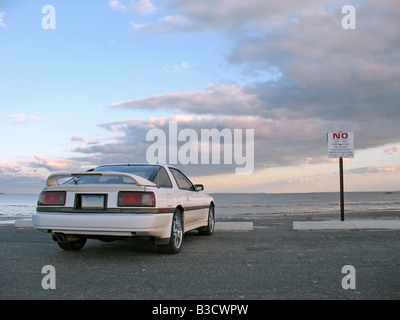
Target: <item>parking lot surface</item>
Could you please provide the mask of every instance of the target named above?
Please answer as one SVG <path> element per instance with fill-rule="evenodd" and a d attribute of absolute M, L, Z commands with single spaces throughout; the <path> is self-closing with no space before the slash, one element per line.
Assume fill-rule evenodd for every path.
<path fill-rule="evenodd" d="M 400 299 L 400 235 L 398 231 L 293 231 L 292 226 L 293 219 L 258 219 L 253 221 L 254 227 L 252 231 L 231 232 L 218 231 L 212 236 L 200 236 L 196 231 L 186 234 L 181 252 L 176 255 L 159 254 L 152 241 L 125 241 L 103 242 L 90 239 L 81 251 L 62 251 L 52 239 L 50 235 L 31 229 L 20 229 L 10 225 L 0 226 L 0 299 L 74 299 L 108 299 L 173 300 L 177 299 L 200 300 L 255 300 L 276 299 L 280 300 L 381 299 Z M 45 289 L 42 284 L 50 274 L 44 266 L 54 266 L 54 288 Z M 351 274 L 345 266 L 353 267 Z M 348 288 L 350 284 L 355 288 Z"/>

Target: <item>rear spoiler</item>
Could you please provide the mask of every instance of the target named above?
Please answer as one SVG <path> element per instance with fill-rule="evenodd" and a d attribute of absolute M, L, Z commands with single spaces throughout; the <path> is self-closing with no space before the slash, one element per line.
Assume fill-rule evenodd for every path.
<path fill-rule="evenodd" d="M 94 172 L 72 173 L 54 173 L 50 175 L 47 179 L 46 184 L 48 186 L 56 186 L 60 185 L 59 180 L 63 178 L 73 177 L 92 176 L 108 176 L 127 177 L 133 180 L 136 185 L 141 186 L 157 186 L 156 184 L 142 177 L 135 175 L 127 173 L 121 172 L 110 172 Z"/>

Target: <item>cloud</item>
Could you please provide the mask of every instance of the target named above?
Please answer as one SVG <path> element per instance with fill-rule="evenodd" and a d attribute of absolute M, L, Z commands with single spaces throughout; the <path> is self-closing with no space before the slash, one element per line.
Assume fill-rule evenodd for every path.
<path fill-rule="evenodd" d="M 330 28 L 329 20 L 333 20 L 336 26 L 341 27 L 341 21 L 344 16 L 341 12 L 342 7 L 349 2 L 344 0 L 307 0 L 299 1 L 283 0 L 278 2 L 254 0 L 243 1 L 239 0 L 206 0 L 198 1 L 164 0 L 163 5 L 163 12 L 167 13 L 164 18 L 149 23 L 149 27 L 154 31 L 166 32 L 165 30 L 172 32 L 180 31 L 185 32 L 215 32 L 226 31 L 239 36 L 247 35 L 254 37 L 265 33 L 272 34 L 279 33 L 284 35 L 288 28 L 297 33 L 296 24 L 306 18 L 310 25 L 315 25 L 313 31 L 318 33 L 322 29 L 326 30 Z M 355 5 L 357 12 L 357 24 L 367 28 L 372 31 L 365 22 L 380 22 L 382 15 L 394 17 L 400 12 L 400 5 L 394 0 L 384 0 L 377 2 L 373 0 L 366 0 Z M 178 24 L 182 26 L 178 28 L 169 27 Z M 164 31 L 161 27 L 164 22 Z M 396 28 L 390 31 L 395 32 Z"/>
<path fill-rule="evenodd" d="M 244 108 L 241 112 L 268 118 L 276 114 L 294 118 L 318 118 L 330 121 L 349 123 L 362 122 L 366 127 L 370 121 L 400 119 L 399 102 L 400 65 L 396 54 L 399 50 L 400 4 L 392 0 L 376 1 L 368 0 L 356 5 L 357 19 L 357 30 L 344 30 L 341 26 L 342 15 L 341 8 L 347 3 L 343 1 L 316 0 L 275 2 L 251 0 L 245 2 L 237 0 L 223 0 L 185 1 L 169 0 L 164 4 L 165 17 L 140 25 L 140 32 L 145 31 L 157 32 L 161 34 L 188 32 L 221 32 L 232 40 L 233 45 L 226 55 L 228 64 L 233 68 L 240 69 L 250 85 L 234 88 L 252 101 L 252 108 Z M 213 97 L 229 87 L 225 85 L 212 85 L 204 92 L 156 96 L 120 104 L 127 107 L 138 108 L 142 105 L 155 103 L 170 110 L 175 105 L 174 111 L 190 112 L 202 109 L 201 103 L 194 101 L 196 97 L 204 100 L 202 113 L 208 113 L 213 109 L 217 114 L 221 112 L 237 114 L 236 106 L 244 104 L 230 101 L 219 111 Z M 269 74 L 275 69 L 275 81 L 266 81 L 259 74 Z"/>
<path fill-rule="evenodd" d="M 12 174 L 20 172 L 21 168 L 22 167 L 18 164 L 9 164 L 2 162 L 0 162 L 0 174 Z"/>
<path fill-rule="evenodd" d="M 190 114 L 254 114 L 254 112 L 261 103 L 254 94 L 246 92 L 242 87 L 234 85 L 217 85 L 211 84 L 206 87 L 206 90 L 198 92 L 172 93 L 161 95 L 156 95 L 146 98 L 131 100 L 124 102 L 113 103 L 112 106 L 116 108 L 125 108 L 137 110 L 155 110 L 159 109 L 170 110 L 177 114 L 183 113 Z"/>
<path fill-rule="evenodd" d="M 241 86 L 235 83 L 225 84 L 208 84 L 203 91 L 177 92 L 113 103 L 113 108 L 125 108 L 133 110 L 165 110 L 171 112 L 171 117 L 145 120 L 138 119 L 102 124 L 104 128 L 122 134 L 117 142 L 111 142 L 113 147 L 121 150 L 130 144 L 137 146 L 135 152 L 129 154 L 129 158 L 144 159 L 144 153 L 150 144 L 145 142 L 146 132 L 152 127 L 160 128 L 166 132 L 169 121 L 175 119 L 180 129 L 190 128 L 199 133 L 201 129 L 252 128 L 255 133 L 255 170 L 275 167 L 296 166 L 328 162 L 325 132 L 343 130 L 354 131 L 356 151 L 399 142 L 400 130 L 398 124 L 400 117 L 399 101 L 400 67 L 396 53 L 399 49 L 400 4 L 389 0 L 378 2 L 367 0 L 357 5 L 357 30 L 343 30 L 341 26 L 343 1 L 254 1 L 225 0 L 185 1 L 165 1 L 164 18 L 148 22 L 137 32 L 148 31 L 161 33 L 206 32 L 219 33 L 229 37 L 233 44 L 225 55 L 228 66 L 239 69 L 249 77 L 276 70 L 278 76 L 271 80 L 256 76 Z M 220 173 L 233 172 L 230 166 L 196 167 L 194 172 Z M 86 151 L 94 151 L 98 160 L 111 157 L 105 152 L 111 145 L 103 145 L 95 149 L 87 147 Z M 369 168 L 371 173 L 378 169 Z M 359 173 L 367 169 L 359 168 Z"/>
<path fill-rule="evenodd" d="M 119 121 L 100 124 L 99 126 L 111 132 L 121 134 L 108 139 L 104 139 L 102 142 L 93 140 L 87 142 L 85 146 L 72 148 L 72 152 L 79 155 L 71 157 L 70 160 L 81 162 L 89 163 L 92 165 L 97 165 L 117 163 L 140 162 L 146 162 L 145 153 L 149 144 L 146 141 L 146 137 L 147 131 L 151 129 L 152 125 L 142 120 L 128 120 L 124 121 Z"/>
<path fill-rule="evenodd" d="M 86 139 L 80 136 L 73 136 L 71 139 L 71 141 L 78 141 L 85 142 L 86 140 Z"/>
<path fill-rule="evenodd" d="M 167 73 L 173 74 L 174 73 L 186 74 L 188 69 L 190 68 L 189 64 L 187 62 L 183 61 L 182 63 L 178 65 L 174 65 L 171 67 L 164 67 L 163 70 Z"/>
<path fill-rule="evenodd" d="M 138 31 L 153 32 L 163 34 L 169 34 L 177 32 L 181 33 L 190 30 L 190 24 L 187 18 L 181 15 L 177 14 L 178 15 L 169 15 L 147 23 L 137 23 L 133 21 L 129 21 L 132 27 L 132 31 Z"/>
<path fill-rule="evenodd" d="M 129 1 L 131 2 L 127 5 L 126 5 L 117 0 L 110 0 L 109 3 L 110 7 L 117 11 L 120 11 L 126 13 L 134 13 L 138 14 L 143 15 L 151 14 L 152 13 L 157 9 L 155 5 L 149 0 Z"/>
<path fill-rule="evenodd" d="M 255 102 L 253 110 L 246 107 L 245 111 L 265 117 L 270 117 L 273 113 L 283 114 L 287 117 L 308 118 L 316 117 L 330 121 L 361 122 L 367 123 L 375 119 L 400 119 L 400 113 L 397 102 L 400 98 L 398 87 L 400 80 L 400 67 L 396 53 L 399 49 L 398 32 L 400 25 L 400 4 L 390 0 L 378 1 L 367 0 L 357 6 L 357 30 L 343 30 L 341 26 L 342 15 L 341 7 L 347 3 L 343 1 L 322 1 L 310 0 L 298 2 L 288 1 L 248 1 L 228 0 L 182 1 L 168 0 L 164 9 L 167 14 L 164 18 L 140 25 L 141 31 L 165 33 L 196 32 L 222 32 L 232 40 L 233 46 L 226 54 L 227 61 L 231 67 L 242 69 L 243 76 L 254 77 L 254 82 L 247 80 L 252 85 L 234 89 L 243 92 Z M 172 94 L 162 97 L 156 96 L 138 101 L 130 101 L 131 107 L 158 101 L 171 110 L 169 101 L 177 102 L 178 110 L 200 109 L 200 104 L 189 105 L 185 102 L 191 98 L 190 94 Z M 199 98 L 211 98 L 217 89 L 224 89 L 223 85 L 213 85 L 205 92 L 199 92 L 195 95 Z M 271 69 L 276 71 L 275 81 L 267 81 L 258 75 L 271 73 Z M 210 110 L 208 100 L 204 102 L 206 113 Z M 229 108 L 222 108 L 224 113 L 229 111 L 233 103 L 229 103 Z"/>
<path fill-rule="evenodd" d="M 384 150 L 385 153 L 390 154 L 400 153 L 400 145 L 398 146 L 396 146 L 389 149 Z"/>
<path fill-rule="evenodd" d="M 11 121 L 15 123 L 23 123 L 42 120 L 42 118 L 38 116 L 25 114 L 15 114 L 9 116 Z"/>
<path fill-rule="evenodd" d="M 315 6 L 316 1 L 303 1 L 299 3 L 287 1 L 281 1 L 278 3 L 270 1 L 249 0 L 244 2 L 239 0 L 216 0 L 190 1 L 168 0 L 163 3 L 164 12 L 170 13 L 162 18 L 148 23 L 146 27 L 148 31 L 164 33 L 179 32 L 217 32 L 221 30 L 227 30 L 233 33 L 240 31 L 248 31 L 249 28 L 254 27 L 258 28 L 273 25 L 279 25 L 286 20 L 286 16 L 300 8 L 309 6 L 310 4 Z M 325 3 L 328 1 L 321 1 L 320 2 Z"/>
<path fill-rule="evenodd" d="M 4 12 L 0 12 L 0 28 L 5 28 L 6 26 L 6 24 L 4 22 L 4 18 L 6 14 L 6 12 L 2 11 Z"/>
<path fill-rule="evenodd" d="M 201 153 L 204 147 L 210 147 L 200 143 L 203 130 L 216 130 L 218 135 L 225 129 L 233 136 L 234 130 L 239 130 L 242 134 L 242 140 L 240 144 L 242 155 L 249 159 L 247 144 L 250 143 L 246 135 L 247 130 L 254 130 L 254 162 L 255 170 L 259 170 L 264 168 L 311 164 L 326 161 L 327 157 L 324 126 L 323 122 L 316 120 L 311 123 L 307 120 L 299 119 L 290 119 L 276 120 L 266 119 L 255 116 L 229 115 L 186 115 L 180 114 L 167 117 L 151 118 L 147 120 L 139 119 L 128 120 L 105 123 L 100 126 L 111 132 L 116 132 L 120 134 L 115 140 L 107 143 L 102 143 L 74 148 L 73 151 L 78 154 L 70 159 L 77 161 L 84 161 L 96 164 L 130 162 L 147 162 L 146 153 L 154 141 L 146 141 L 146 137 L 150 130 L 157 128 L 166 134 L 167 154 L 175 138 L 170 132 L 170 122 L 176 122 L 178 134 L 186 129 L 196 132 L 197 139 L 198 164 L 192 164 L 186 165 L 194 175 L 204 175 L 228 173 L 235 174 L 235 169 L 242 166 L 234 159 L 232 164 L 226 163 L 223 150 L 230 147 L 224 139 L 219 140 L 219 145 L 221 149 L 220 162 L 215 164 L 205 164 L 201 162 Z M 188 140 L 183 141 L 177 141 L 178 152 Z M 166 161 L 170 163 L 169 153 Z M 177 165 L 182 165 L 179 160 Z"/>
<path fill-rule="evenodd" d="M 332 16 L 335 11 L 339 15 L 341 11 L 341 7 L 348 3 L 344 1 L 320 0 L 306 0 L 299 2 L 295 2 L 290 0 L 278 1 L 270 1 L 250 0 L 246 1 L 236 0 L 212 0 L 194 1 L 166 0 L 163 4 L 163 11 L 167 14 L 163 17 L 146 24 L 146 31 L 163 33 L 184 32 L 219 32 L 223 31 L 239 37 L 245 35 L 256 36 L 265 32 L 274 32 L 274 29 L 279 29 L 284 28 L 291 22 L 295 22 L 301 19 L 301 16 L 307 15 L 319 15 Z M 340 26 L 341 20 L 336 23 Z"/>
<path fill-rule="evenodd" d="M 272 85 L 268 83 L 259 83 L 253 86 L 252 91 L 259 99 L 269 102 L 268 110 L 285 109 L 288 116 L 297 117 L 317 117 L 322 119 L 355 122 L 368 122 L 374 119 L 400 119 L 400 114 L 397 102 L 400 96 L 398 90 L 400 66 L 392 53 L 398 51 L 398 35 L 396 31 L 400 26 L 398 5 L 387 1 L 379 2 L 365 1 L 358 10 L 356 30 L 348 31 L 341 29 L 340 22 L 342 17 L 338 6 L 331 8 L 323 0 L 320 5 L 308 1 L 304 7 L 297 9 L 295 20 L 281 19 L 282 23 L 276 25 L 266 22 L 268 29 L 258 26 L 258 36 L 243 34 L 229 56 L 229 62 L 234 65 L 242 65 L 250 69 L 261 69 L 276 66 L 282 73 L 281 80 Z"/>
<path fill-rule="evenodd" d="M 135 151 L 135 147 L 133 146 L 128 146 L 127 144 L 115 143 L 109 143 L 105 144 L 97 144 L 89 145 L 85 147 L 77 147 L 72 149 L 73 152 L 77 152 L 89 154 L 101 153 L 104 154 L 112 154 L 115 156 L 120 156 L 126 154 L 128 154 Z"/>
<path fill-rule="evenodd" d="M 42 169 L 40 168 L 46 169 L 51 172 L 58 171 L 72 171 L 80 169 L 84 163 L 78 162 L 73 160 L 63 159 L 48 158 L 38 155 L 33 156 L 37 160 L 26 162 L 21 162 L 21 164 L 28 167 L 38 169 Z"/>
<path fill-rule="evenodd" d="M 400 109 L 395 107 L 400 98 L 398 93 L 393 92 L 387 104 L 378 108 L 369 101 L 369 92 L 364 93 L 365 98 L 358 101 L 352 101 L 348 94 L 342 97 L 336 86 L 325 89 L 315 88 L 303 89 L 290 83 L 278 81 L 278 83 L 262 85 L 244 88 L 236 85 L 208 85 L 205 91 L 175 93 L 171 93 L 115 103 L 111 106 L 118 108 L 126 108 L 136 110 L 168 110 L 177 115 L 207 115 L 217 119 L 221 116 L 239 116 L 265 119 L 268 125 L 259 128 L 259 133 L 268 131 L 279 132 L 279 137 L 291 135 L 294 129 L 298 129 L 296 133 L 303 140 L 315 141 L 310 134 L 310 129 L 318 125 L 319 131 L 317 137 L 321 137 L 327 132 L 342 130 L 354 131 L 356 138 L 356 148 L 363 149 L 379 146 L 390 142 L 397 143 L 400 136 L 400 127 L 396 124 L 400 118 Z M 332 90 L 336 94 L 330 93 L 328 89 Z M 292 126 L 300 123 L 302 127 L 298 125 Z"/>
<path fill-rule="evenodd" d="M 0 192 L 14 194 L 39 194 L 41 189 L 45 186 L 46 179 L 47 178 L 37 174 L 35 175 L 29 173 L 25 174 L 26 173 L 22 173 L 18 175 L 6 175 L 0 174 Z"/>
<path fill-rule="evenodd" d="M 38 193 L 45 184 L 46 176 L 39 172 L 29 171 L 24 170 L 23 164 L 12 164 L 0 162 L 0 192 L 14 193 L 18 194 L 29 193 Z"/>
<path fill-rule="evenodd" d="M 358 174 L 373 173 L 371 174 L 379 173 L 379 174 L 383 173 L 387 173 L 391 174 L 395 173 L 400 172 L 400 167 L 398 166 L 384 166 L 380 167 L 374 166 L 370 166 L 366 167 L 362 167 L 348 170 L 347 169 L 346 174 Z"/>

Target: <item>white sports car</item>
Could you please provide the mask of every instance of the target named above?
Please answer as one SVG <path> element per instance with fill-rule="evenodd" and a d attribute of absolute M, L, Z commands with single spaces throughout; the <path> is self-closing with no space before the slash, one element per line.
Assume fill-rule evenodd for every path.
<path fill-rule="evenodd" d="M 54 173 L 49 176 L 45 187 L 39 196 L 36 212 L 32 215 L 35 228 L 52 234 L 52 238 L 64 250 L 79 250 L 84 246 L 88 238 L 97 239 L 105 241 L 143 236 L 148 237 L 153 237 L 160 251 L 164 253 L 178 253 L 181 248 L 184 233 L 191 230 L 197 229 L 200 234 L 213 235 L 216 218 L 214 199 L 210 196 L 203 192 L 203 185 L 194 185 L 179 169 L 166 165 L 128 164 L 99 166 L 86 172 L 76 173 Z"/>

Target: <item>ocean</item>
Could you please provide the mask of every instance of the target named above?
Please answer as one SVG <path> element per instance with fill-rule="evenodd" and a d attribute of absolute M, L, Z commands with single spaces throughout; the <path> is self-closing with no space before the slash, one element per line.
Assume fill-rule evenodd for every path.
<path fill-rule="evenodd" d="M 294 193 L 290 194 L 238 193 L 216 193 L 210 194 L 214 197 L 216 205 L 217 218 L 227 219 L 228 218 L 266 218 L 295 215 L 314 215 L 312 214 L 340 215 L 340 206 L 339 193 Z M 397 211 L 400 218 L 400 192 L 345 192 L 345 214 L 350 214 L 353 212 L 362 212 Z M 26 194 L 0 194 L 0 220 L 16 219 L 23 218 L 29 218 L 35 210 L 38 195 Z"/>
<path fill-rule="evenodd" d="M 314 215 L 314 214 L 331 216 L 334 215 L 340 216 L 340 193 L 327 192 L 329 193 L 301 193 L 279 194 L 266 194 L 262 193 L 252 194 L 213 194 L 217 205 L 217 215 L 224 218 L 234 218 L 238 217 L 253 218 L 261 218 L 298 215 Z M 344 198 L 345 210 L 345 214 L 364 212 L 377 212 L 398 211 L 400 218 L 400 192 L 346 192 Z"/>

